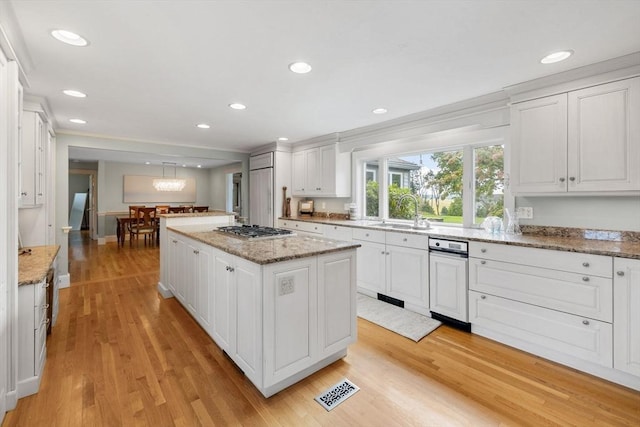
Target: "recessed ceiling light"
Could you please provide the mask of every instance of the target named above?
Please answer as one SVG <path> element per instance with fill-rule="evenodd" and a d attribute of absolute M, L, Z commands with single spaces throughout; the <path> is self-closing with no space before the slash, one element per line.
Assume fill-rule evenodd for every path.
<path fill-rule="evenodd" d="M 197 168 L 201 168 L 203 166 L 201 165 L 197 165 Z"/>
<path fill-rule="evenodd" d="M 312 68 L 308 63 L 304 62 L 294 62 L 289 65 L 290 72 L 291 71 L 295 73 L 302 74 L 304 74 L 309 73 L 312 69 Z"/>
<path fill-rule="evenodd" d="M 145 165 L 149 165 L 150 163 L 151 162 L 147 161 L 146 160 Z"/>
<path fill-rule="evenodd" d="M 67 89 L 69 90 L 63 90 L 63 93 L 66 95 L 79 98 L 84 98 L 88 96 L 84 93 L 76 90 Z"/>
<path fill-rule="evenodd" d="M 88 46 L 88 41 L 81 36 L 75 33 L 65 30 L 53 30 L 51 33 L 52 36 L 58 40 L 67 44 L 80 47 Z"/>
<path fill-rule="evenodd" d="M 199 123 L 201 124 L 197 124 L 196 126 L 201 129 L 209 129 L 210 127 L 210 125 L 203 123 Z"/>
<path fill-rule="evenodd" d="M 565 51 L 560 51 L 554 52 L 542 58 L 540 62 L 544 64 L 549 64 L 559 62 L 566 59 L 570 57 L 574 52 L 573 50 L 563 50 Z"/>
<path fill-rule="evenodd" d="M 287 141 L 290 139 L 286 137 L 280 137 L 279 136 L 278 141 Z"/>
<path fill-rule="evenodd" d="M 384 108 L 377 108 L 371 111 L 373 112 L 371 113 L 376 114 L 383 114 L 387 113 L 388 110 Z"/>
<path fill-rule="evenodd" d="M 75 118 L 69 119 L 70 122 L 77 124 L 84 124 L 88 123 L 84 120 Z"/>
<path fill-rule="evenodd" d="M 182 166 L 183 168 L 186 167 L 186 164 L 183 164 Z"/>
<path fill-rule="evenodd" d="M 233 109 L 239 110 L 243 110 L 247 108 L 246 107 L 244 104 L 236 103 L 231 103 L 233 104 L 229 104 L 229 107 Z"/>

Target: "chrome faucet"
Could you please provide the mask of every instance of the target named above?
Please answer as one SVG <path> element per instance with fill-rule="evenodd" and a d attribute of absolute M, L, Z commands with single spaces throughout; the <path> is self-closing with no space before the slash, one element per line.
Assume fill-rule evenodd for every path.
<path fill-rule="evenodd" d="M 417 197 L 413 194 L 408 193 L 406 194 L 402 194 L 397 201 L 397 205 L 400 206 L 403 201 L 407 198 L 411 198 L 414 202 L 415 211 L 414 216 L 414 228 L 429 228 L 429 224 L 428 221 L 424 221 L 422 226 L 420 223 L 422 220 L 421 216 L 418 211 L 419 207 L 419 202 Z"/>

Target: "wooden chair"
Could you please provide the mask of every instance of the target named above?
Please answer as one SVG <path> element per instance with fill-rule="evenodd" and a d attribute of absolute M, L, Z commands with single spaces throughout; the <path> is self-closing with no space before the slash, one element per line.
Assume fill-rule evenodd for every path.
<path fill-rule="evenodd" d="M 184 213 L 192 213 L 193 211 L 193 205 L 179 205 L 184 208 Z"/>
<path fill-rule="evenodd" d="M 169 210 L 170 206 L 168 205 L 157 205 L 155 206 L 156 210 L 156 214 L 165 214 L 169 213 Z"/>
<path fill-rule="evenodd" d="M 147 234 L 149 237 L 152 244 L 156 235 L 156 207 L 142 207 L 134 206 L 130 208 L 130 220 L 129 222 L 130 246 L 132 243 L 134 235 L 138 243 L 140 234 L 144 235 L 146 246 L 147 240 Z"/>
<path fill-rule="evenodd" d="M 208 206 L 194 206 L 193 208 L 193 212 L 208 212 L 209 208 Z"/>
<path fill-rule="evenodd" d="M 185 212 L 184 207 L 180 206 L 180 207 L 171 206 L 170 208 L 169 206 L 169 213 L 183 213 Z"/>

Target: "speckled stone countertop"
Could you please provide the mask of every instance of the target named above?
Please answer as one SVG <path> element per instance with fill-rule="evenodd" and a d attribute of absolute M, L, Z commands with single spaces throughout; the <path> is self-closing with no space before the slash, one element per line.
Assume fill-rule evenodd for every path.
<path fill-rule="evenodd" d="M 38 283 L 45 279 L 46 275 L 54 260 L 59 250 L 60 246 L 56 245 L 50 245 L 48 246 L 39 246 L 28 248 L 24 248 L 19 252 L 18 261 L 18 286 Z M 24 251 L 28 251 L 25 254 L 19 254 Z"/>
<path fill-rule="evenodd" d="M 429 230 L 393 229 L 373 225 L 381 221 L 363 220 L 350 220 L 316 217 L 309 218 L 280 218 L 286 220 L 293 220 L 351 227 L 365 228 L 438 237 L 468 240 L 538 248 L 636 259 L 640 259 L 640 232 L 628 232 L 556 227 L 522 226 L 523 235 L 507 234 L 491 234 L 482 229 L 439 226 L 433 224 Z"/>
<path fill-rule="evenodd" d="M 236 237 L 232 237 L 222 232 L 216 231 L 211 231 L 211 226 L 208 226 L 208 231 L 202 231 L 204 226 L 175 226 L 168 229 L 222 250 L 230 254 L 238 256 L 254 263 L 263 265 L 341 251 L 361 247 L 358 243 L 338 241 L 320 237 L 292 236 L 259 240 L 252 240 Z"/>
<path fill-rule="evenodd" d="M 158 214 L 158 217 L 172 218 L 185 217 L 194 217 L 217 216 L 223 216 L 234 215 L 234 213 L 231 213 L 220 210 L 215 211 L 202 212 L 186 213 L 176 213 L 162 214 Z"/>

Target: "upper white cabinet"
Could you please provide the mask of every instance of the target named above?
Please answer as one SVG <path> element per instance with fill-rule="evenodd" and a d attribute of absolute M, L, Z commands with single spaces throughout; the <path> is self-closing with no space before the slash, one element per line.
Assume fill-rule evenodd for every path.
<path fill-rule="evenodd" d="M 31 111 L 24 111 L 22 114 L 21 123 L 20 178 L 19 207 L 26 207 L 39 206 L 43 204 L 45 199 L 46 177 L 46 143 L 49 138 L 46 125 L 39 113 Z"/>
<path fill-rule="evenodd" d="M 299 151 L 293 153 L 292 179 L 292 196 L 329 197 L 349 197 L 351 193 L 350 177 L 351 173 L 350 153 L 339 153 L 337 145 L 333 144 Z"/>
<path fill-rule="evenodd" d="M 518 103 L 511 106 L 512 149 L 511 190 L 515 194 L 560 193 L 590 193 L 620 191 L 640 191 L 640 78 L 636 77 L 561 94 Z"/>

